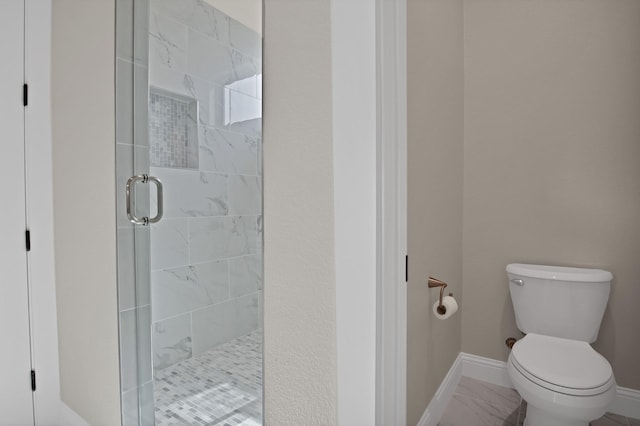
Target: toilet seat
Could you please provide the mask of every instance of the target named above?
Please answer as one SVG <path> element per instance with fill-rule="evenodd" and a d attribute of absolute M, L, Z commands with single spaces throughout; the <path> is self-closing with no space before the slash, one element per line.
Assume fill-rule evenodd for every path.
<path fill-rule="evenodd" d="M 537 385 L 552 391 L 573 396 L 591 396 L 605 393 L 616 384 L 611 367 L 607 360 L 593 349 L 587 342 L 578 341 L 530 333 L 514 345 L 510 358 L 510 362 L 517 371 L 529 380 Z"/>

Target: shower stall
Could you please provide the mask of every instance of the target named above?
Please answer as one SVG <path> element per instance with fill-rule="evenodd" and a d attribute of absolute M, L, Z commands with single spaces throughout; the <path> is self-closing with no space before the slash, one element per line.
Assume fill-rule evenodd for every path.
<path fill-rule="evenodd" d="M 215 0 L 118 0 L 116 36 L 116 141 L 118 276 L 122 408 L 124 425 L 214 424 L 262 424 L 262 147 L 261 128 L 262 39 L 260 26 L 246 16 L 261 16 L 261 2 L 244 1 L 233 9 L 222 9 Z"/>

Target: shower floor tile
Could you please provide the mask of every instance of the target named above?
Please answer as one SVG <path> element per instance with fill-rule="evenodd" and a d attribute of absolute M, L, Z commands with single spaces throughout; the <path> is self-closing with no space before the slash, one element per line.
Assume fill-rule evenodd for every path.
<path fill-rule="evenodd" d="M 170 425 L 238 425 L 253 426 L 262 424 L 262 330 L 257 330 L 247 335 L 230 341 L 193 358 L 181 362 L 155 373 L 154 382 L 155 406 L 155 424 L 159 426 Z"/>

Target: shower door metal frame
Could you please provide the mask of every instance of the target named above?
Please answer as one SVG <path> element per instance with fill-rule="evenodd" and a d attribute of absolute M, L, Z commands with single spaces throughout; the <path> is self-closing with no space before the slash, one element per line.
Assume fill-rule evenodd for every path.
<path fill-rule="evenodd" d="M 163 216 L 161 207 L 156 217 L 151 217 L 149 202 L 149 182 L 156 183 L 160 195 L 162 186 L 160 182 L 149 176 L 149 147 L 147 127 L 148 89 L 148 26 L 149 0 L 128 0 L 116 2 L 116 48 L 115 56 L 116 70 L 116 183 L 118 290 L 121 412 L 122 426 L 154 425 L 153 389 L 150 342 L 151 338 L 150 273 L 149 260 L 150 234 L 148 225 L 158 221 Z"/>

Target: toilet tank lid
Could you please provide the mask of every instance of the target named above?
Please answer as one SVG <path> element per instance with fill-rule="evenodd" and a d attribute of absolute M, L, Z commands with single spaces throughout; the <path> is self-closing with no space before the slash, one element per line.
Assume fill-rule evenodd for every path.
<path fill-rule="evenodd" d="M 612 280 L 613 276 L 610 272 L 599 269 L 578 268 L 568 267 L 552 266 L 514 263 L 507 265 L 506 270 L 509 273 L 527 277 L 552 280 L 587 282 L 608 282 Z"/>

